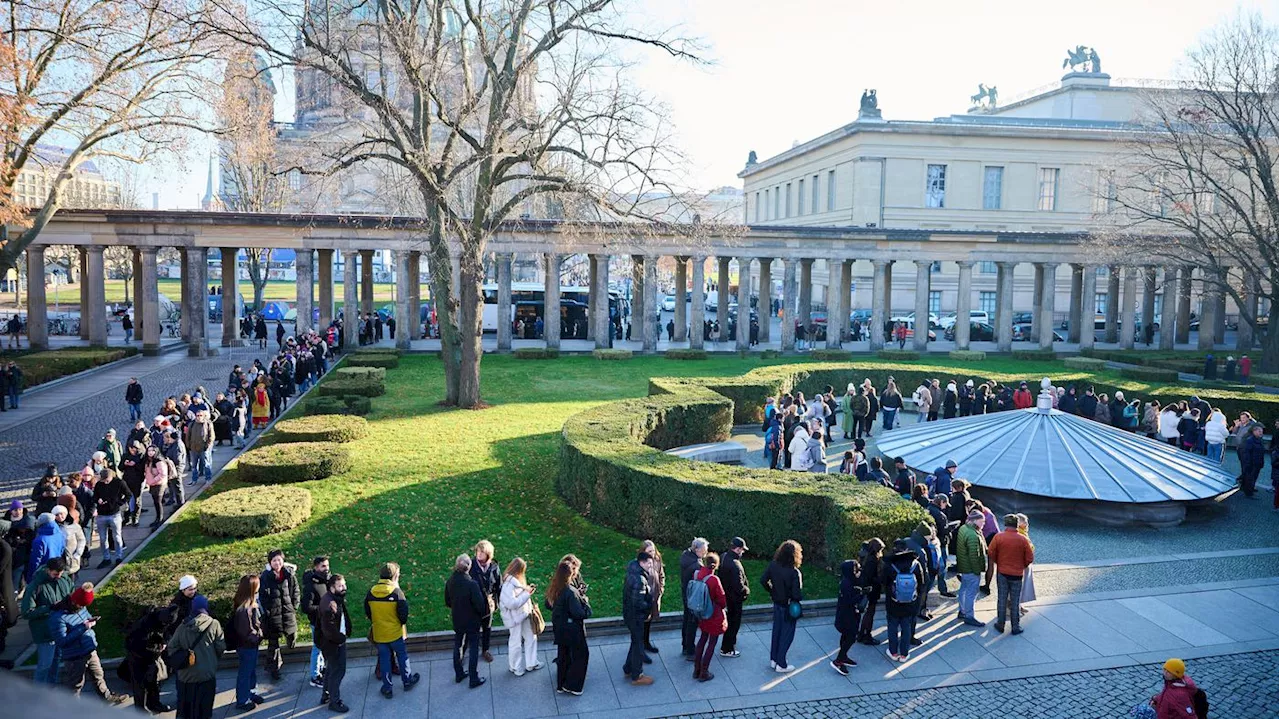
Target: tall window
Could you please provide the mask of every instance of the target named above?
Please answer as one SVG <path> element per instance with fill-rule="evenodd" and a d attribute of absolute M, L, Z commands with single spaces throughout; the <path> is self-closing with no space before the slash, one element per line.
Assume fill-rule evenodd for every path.
<path fill-rule="evenodd" d="M 781 201 L 780 197 L 781 193 L 781 188 L 774 188 L 774 201 L 773 205 L 774 217 L 775 219 L 781 217 Z"/>
<path fill-rule="evenodd" d="M 834 211 L 836 202 L 836 174 L 834 169 L 827 172 L 827 211 Z"/>
<path fill-rule="evenodd" d="M 764 190 L 764 210 L 763 212 L 766 220 L 772 219 L 770 203 L 771 194 L 769 189 Z"/>
<path fill-rule="evenodd" d="M 790 218 L 792 209 L 791 202 L 792 197 L 791 188 L 791 183 L 786 183 L 785 188 L 784 209 L 785 207 L 785 217 Z"/>
<path fill-rule="evenodd" d="M 755 194 L 755 221 L 759 222 L 761 219 L 761 193 L 757 191 Z"/>
<path fill-rule="evenodd" d="M 946 165 L 938 164 L 929 164 L 927 168 L 926 197 L 925 206 L 931 208 L 945 208 Z"/>
<path fill-rule="evenodd" d="M 979 291 L 978 305 L 977 310 L 987 312 L 989 317 L 993 317 L 996 312 L 997 294 L 995 291 Z"/>
<path fill-rule="evenodd" d="M 299 170 L 293 169 L 288 172 L 287 176 L 290 190 L 297 191 L 301 189 L 301 174 Z"/>
<path fill-rule="evenodd" d="M 941 314 L 941 291 L 930 291 L 929 293 L 928 302 L 929 312 L 935 314 Z"/>
<path fill-rule="evenodd" d="M 796 205 L 797 209 L 797 215 L 804 215 L 805 181 L 803 178 L 798 180 L 797 191 L 797 201 Z"/>
<path fill-rule="evenodd" d="M 816 215 L 819 211 L 819 175 L 816 174 L 811 177 L 811 213 Z"/>
<path fill-rule="evenodd" d="M 1001 210 L 1003 167 L 986 167 L 984 171 L 983 190 L 983 209 L 992 210 Z"/>
<path fill-rule="evenodd" d="M 1098 213 L 1107 213 L 1114 210 L 1116 199 L 1116 190 L 1113 170 L 1099 170 L 1098 179 L 1094 202 L 1094 210 Z"/>
<path fill-rule="evenodd" d="M 1038 209 L 1044 211 L 1056 211 L 1056 201 L 1058 189 L 1059 168 L 1041 168 L 1039 172 L 1038 195 Z"/>
<path fill-rule="evenodd" d="M 1095 296 L 1096 313 L 1105 315 L 1107 311 L 1108 301 L 1108 293 L 1097 293 Z"/>
<path fill-rule="evenodd" d="M 981 274 L 997 274 L 997 266 L 995 261 L 983 261 L 978 263 L 978 272 Z"/>

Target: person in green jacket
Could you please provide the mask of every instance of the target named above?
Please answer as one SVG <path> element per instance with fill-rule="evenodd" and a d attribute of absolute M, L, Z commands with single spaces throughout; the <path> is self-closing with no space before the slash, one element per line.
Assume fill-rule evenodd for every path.
<path fill-rule="evenodd" d="M 48 619 L 54 607 L 71 595 L 75 587 L 74 582 L 66 571 L 66 562 L 61 556 L 50 559 L 36 571 L 23 597 L 20 608 L 21 616 L 29 621 L 32 640 L 37 649 L 37 664 L 34 676 L 35 683 L 57 684 L 60 664 L 58 650 L 48 624 Z"/>
<path fill-rule="evenodd" d="M 987 564 L 987 546 L 981 530 L 986 518 L 981 511 L 973 511 L 968 514 L 966 523 L 958 529 L 955 551 L 956 559 L 956 573 L 960 576 L 961 582 L 958 592 L 959 616 L 963 623 L 972 626 L 985 626 L 985 623 L 977 620 L 974 614 L 974 606 L 981 577 L 986 570 Z"/>
<path fill-rule="evenodd" d="M 223 629 L 218 621 L 209 615 L 207 597 L 198 594 L 192 599 L 190 616 L 177 628 L 166 649 L 173 667 L 177 663 L 178 716 L 188 719 L 211 719 L 216 692 L 216 676 L 219 658 L 226 648 Z M 187 663 L 189 655 L 194 655 L 194 663 Z"/>

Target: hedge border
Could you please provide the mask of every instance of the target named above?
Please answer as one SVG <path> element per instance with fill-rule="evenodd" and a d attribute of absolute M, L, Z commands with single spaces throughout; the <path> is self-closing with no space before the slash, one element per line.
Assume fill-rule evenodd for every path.
<path fill-rule="evenodd" d="M 1057 355 L 1055 351 L 1051 349 L 1018 349 L 1011 352 L 1012 358 L 1016 360 L 1033 361 L 1049 361 L 1057 359 Z"/>
<path fill-rule="evenodd" d="M 308 416 L 319 415 L 350 415 L 363 416 L 368 414 L 371 410 L 371 398 L 354 395 L 342 395 L 340 396 L 319 396 L 309 399 L 304 403 L 303 414 Z"/>
<path fill-rule="evenodd" d="M 390 369 L 398 367 L 400 359 L 398 355 L 387 353 L 361 353 L 357 352 L 348 357 L 345 366 L 350 367 L 373 367 L 377 368 Z"/>
<path fill-rule="evenodd" d="M 345 472 L 352 467 L 352 458 L 350 452 L 345 445 L 328 442 L 295 442 L 256 447 L 241 455 L 237 460 L 238 478 L 245 482 L 261 484 L 277 484 L 317 480 Z"/>
<path fill-rule="evenodd" d="M 632 359 L 633 355 L 633 351 L 628 349 L 623 349 L 601 348 L 592 350 L 592 355 L 595 359 L 605 361 L 619 361 Z"/>
<path fill-rule="evenodd" d="M 323 382 L 317 387 L 317 396 L 334 396 L 353 395 L 367 397 L 382 396 L 385 392 L 385 384 L 379 381 L 351 378 L 337 377 Z"/>
<path fill-rule="evenodd" d="M 512 353 L 516 359 L 527 360 L 539 360 L 558 359 L 560 355 L 559 349 L 545 348 L 516 348 Z"/>
<path fill-rule="evenodd" d="M 1063 359 L 1064 366 L 1073 369 L 1078 369 L 1088 371 L 1105 371 L 1107 367 L 1107 361 L 1090 357 L 1068 357 Z"/>
<path fill-rule="evenodd" d="M 948 353 L 949 358 L 954 360 L 970 362 L 983 361 L 987 358 L 987 352 L 978 350 L 953 350 Z"/>
<path fill-rule="evenodd" d="M 852 358 L 852 352 L 848 350 L 834 349 L 815 349 L 808 353 L 811 358 L 821 361 L 850 361 Z"/>
<path fill-rule="evenodd" d="M 244 538 L 265 536 L 286 531 L 300 525 L 312 515 L 312 495 L 308 490 L 298 487 L 275 485 L 264 485 L 241 488 L 220 493 L 199 503 L 199 520 L 202 532 L 208 536 Z"/>
<path fill-rule="evenodd" d="M 283 420 L 276 423 L 272 434 L 281 442 L 348 442 L 360 439 L 368 435 L 369 430 L 367 421 L 363 417 L 342 413 L 336 414 L 317 414 Z"/>
<path fill-rule="evenodd" d="M 688 349 L 676 348 L 666 350 L 664 357 L 671 360 L 704 360 L 708 358 L 708 354 L 706 350 L 702 349 Z"/>
<path fill-rule="evenodd" d="M 914 350 L 896 349 L 881 349 L 876 352 L 876 357 L 881 359 L 892 360 L 918 360 L 921 356 L 920 352 Z"/>

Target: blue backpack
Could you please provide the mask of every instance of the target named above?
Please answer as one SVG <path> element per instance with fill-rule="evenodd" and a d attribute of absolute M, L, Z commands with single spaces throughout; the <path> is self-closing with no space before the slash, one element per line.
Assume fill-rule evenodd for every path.
<path fill-rule="evenodd" d="M 689 581 L 686 588 L 686 608 L 700 619 L 709 619 L 714 612 L 714 606 L 705 580 L 695 579 Z"/>
<path fill-rule="evenodd" d="M 892 587 L 892 597 L 895 602 L 902 604 L 914 604 L 918 599 L 918 588 L 914 570 L 918 563 L 913 560 L 911 567 L 906 573 L 899 572 L 895 569 L 896 573 Z"/>

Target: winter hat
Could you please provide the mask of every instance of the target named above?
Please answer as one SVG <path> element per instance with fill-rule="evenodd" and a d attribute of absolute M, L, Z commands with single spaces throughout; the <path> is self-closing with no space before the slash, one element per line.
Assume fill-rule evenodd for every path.
<path fill-rule="evenodd" d="M 958 466 L 957 462 L 953 459 L 948 459 L 945 464 L 945 468 L 948 469 L 953 468 L 957 468 Z"/>
<path fill-rule="evenodd" d="M 854 392 L 856 389 L 855 384 L 851 382 L 847 384 L 847 392 Z"/>
<path fill-rule="evenodd" d="M 88 607 L 94 600 L 93 584 L 85 583 L 71 593 L 70 598 L 71 603 L 78 607 Z"/>
<path fill-rule="evenodd" d="M 68 516 L 73 523 L 79 524 L 80 518 L 76 499 L 73 494 L 58 496 L 57 502 L 59 507 L 65 508 Z"/>
<path fill-rule="evenodd" d="M 966 386 L 971 388 L 975 385 L 972 379 L 970 379 L 966 381 Z"/>
<path fill-rule="evenodd" d="M 13 511 L 24 508 L 24 506 L 21 500 L 15 499 L 10 503 L 9 510 Z"/>
<path fill-rule="evenodd" d="M 67 507 L 60 504 L 52 508 L 51 512 L 49 514 L 55 522 L 60 522 L 66 518 L 68 512 Z"/>
<path fill-rule="evenodd" d="M 198 583 L 197 579 L 192 575 L 185 575 L 180 578 L 178 585 L 179 591 L 183 591 L 189 588 L 196 587 Z"/>
<path fill-rule="evenodd" d="M 982 512 L 977 510 L 972 510 L 968 515 L 967 519 L 970 521 L 985 521 L 985 516 Z"/>
<path fill-rule="evenodd" d="M 1164 670 L 1168 672 L 1176 678 L 1181 679 L 1185 676 L 1185 662 L 1178 658 L 1170 658 L 1163 665 Z"/>
<path fill-rule="evenodd" d="M 198 594 L 192 599 L 190 615 L 193 616 L 201 614 L 208 614 L 209 605 L 207 598 L 203 595 Z"/>

